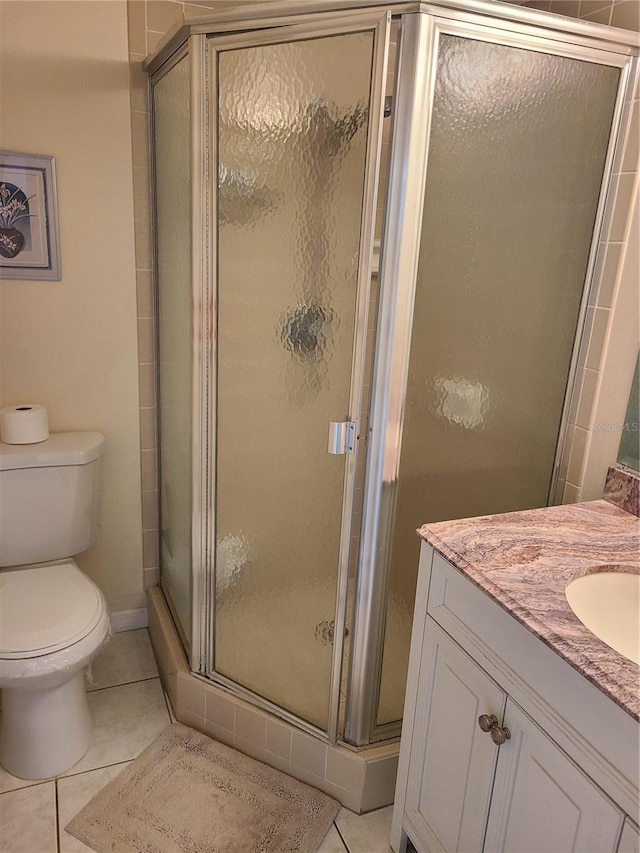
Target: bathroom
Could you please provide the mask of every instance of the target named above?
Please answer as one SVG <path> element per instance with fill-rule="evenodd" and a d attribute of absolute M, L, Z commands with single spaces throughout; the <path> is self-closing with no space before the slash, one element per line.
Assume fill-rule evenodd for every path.
<path fill-rule="evenodd" d="M 47 403 L 52 430 L 93 429 L 104 433 L 109 450 L 102 464 L 98 542 L 77 560 L 81 567 L 102 589 L 119 631 L 140 629 L 147 623 L 146 589 L 158 583 L 155 403 L 154 306 L 152 289 L 146 79 L 139 64 L 183 14 L 199 14 L 224 5 L 165 2 L 152 3 L 5 3 L 0 5 L 3 122 L 2 149 L 56 156 L 62 264 L 61 282 L 1 282 L 1 405 L 28 399 Z M 614 226 L 605 260 L 601 297 L 587 312 L 590 339 L 580 401 L 572 430 L 574 438 L 564 502 L 600 498 L 606 469 L 618 454 L 616 431 L 590 429 L 592 424 L 623 423 L 637 352 L 637 231 L 629 219 L 638 165 L 631 152 L 621 165 Z M 582 4 L 585 19 L 628 26 L 623 17 L 632 5 L 592 2 Z M 566 14 L 568 4 L 534 4 Z"/>

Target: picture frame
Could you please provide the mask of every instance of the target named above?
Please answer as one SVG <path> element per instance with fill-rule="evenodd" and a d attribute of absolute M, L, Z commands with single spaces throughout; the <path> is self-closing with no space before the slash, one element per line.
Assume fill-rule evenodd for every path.
<path fill-rule="evenodd" d="M 61 280 L 55 170 L 55 157 L 4 151 L 0 151 L 0 280 Z"/>

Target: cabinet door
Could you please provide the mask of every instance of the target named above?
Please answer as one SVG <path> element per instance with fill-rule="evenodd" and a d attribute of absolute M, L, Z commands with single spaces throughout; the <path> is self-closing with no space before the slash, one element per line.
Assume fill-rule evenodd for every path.
<path fill-rule="evenodd" d="M 505 724 L 511 732 L 511 738 L 500 750 L 484 850 L 490 853 L 505 851 L 509 853 L 604 853 L 616 850 L 624 816 L 609 799 L 537 725 L 509 698 L 505 714 Z"/>
<path fill-rule="evenodd" d="M 639 829 L 628 817 L 625 821 L 618 848 L 618 853 L 640 853 L 640 834 Z"/>
<path fill-rule="evenodd" d="M 422 842 L 429 851 L 464 852 L 481 850 L 491 791 L 491 786 L 498 749 L 488 734 L 481 731 L 478 725 L 478 717 L 483 714 L 495 714 L 501 721 L 506 697 L 492 679 L 479 667 L 428 618 L 423 645 L 416 714 L 411 750 L 405 817 L 410 823 L 409 834 Z"/>

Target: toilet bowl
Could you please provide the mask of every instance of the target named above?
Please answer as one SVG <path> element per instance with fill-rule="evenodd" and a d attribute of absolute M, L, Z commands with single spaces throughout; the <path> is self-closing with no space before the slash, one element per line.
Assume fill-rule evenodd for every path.
<path fill-rule="evenodd" d="M 27 779 L 44 779 L 63 773 L 80 759 L 90 744 L 92 724 L 82 672 L 110 636 L 110 620 L 105 600 L 98 586 L 83 574 L 71 557 L 86 549 L 95 540 L 95 506 L 97 462 L 105 442 L 99 433 L 58 433 L 36 446 L 19 447 L 0 444 L 0 663 L 0 688 L 2 692 L 2 713 L 0 717 L 0 763 L 10 774 Z"/>
<path fill-rule="evenodd" d="M 104 598 L 98 587 L 80 571 L 72 560 L 59 563 L 31 566 L 0 573 L 0 687 L 3 691 L 2 718 L 0 726 L 0 763 L 10 774 L 27 779 L 48 778 L 66 770 L 80 759 L 89 746 L 92 726 L 82 673 L 110 635 L 110 622 Z"/>

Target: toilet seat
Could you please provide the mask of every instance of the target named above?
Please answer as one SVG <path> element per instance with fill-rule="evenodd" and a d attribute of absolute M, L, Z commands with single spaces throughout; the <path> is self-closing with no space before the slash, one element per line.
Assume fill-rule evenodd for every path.
<path fill-rule="evenodd" d="M 48 655 L 77 643 L 92 631 L 103 616 L 104 606 L 102 595 L 96 585 L 80 571 L 72 560 L 52 565 L 39 565 L 0 573 L 0 660 L 23 660 Z"/>

